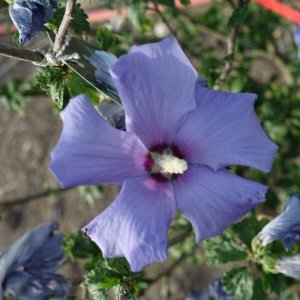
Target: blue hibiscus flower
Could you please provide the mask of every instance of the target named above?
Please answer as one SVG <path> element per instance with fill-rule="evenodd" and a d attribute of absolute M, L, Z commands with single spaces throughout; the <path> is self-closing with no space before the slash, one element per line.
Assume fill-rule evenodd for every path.
<path fill-rule="evenodd" d="M 22 44 L 36 36 L 42 29 L 44 25 L 53 15 L 53 10 L 56 6 L 56 0 L 15 0 L 13 4 L 9 6 L 9 13 L 11 18 L 19 33 L 19 42 Z"/>

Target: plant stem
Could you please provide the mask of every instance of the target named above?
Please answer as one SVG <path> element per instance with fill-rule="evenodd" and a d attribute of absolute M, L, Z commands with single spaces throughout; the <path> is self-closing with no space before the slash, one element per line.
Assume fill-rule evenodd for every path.
<path fill-rule="evenodd" d="M 182 242 L 189 236 L 192 231 L 192 228 L 190 228 L 186 231 L 184 231 L 180 233 L 176 236 L 171 239 L 170 240 L 168 244 L 169 247 L 181 242 Z"/>
<path fill-rule="evenodd" d="M 170 276 L 176 267 L 182 263 L 188 254 L 184 253 L 176 260 L 167 268 L 164 271 L 160 272 L 157 276 L 152 279 L 152 284 L 158 281 L 164 277 L 166 276 Z"/>
<path fill-rule="evenodd" d="M 178 36 L 175 30 L 174 30 L 165 16 L 160 10 L 158 4 L 155 2 L 153 2 L 154 8 L 154 10 L 160 17 L 171 33 L 173 34 L 175 38 L 179 41 Z"/>
<path fill-rule="evenodd" d="M 239 30 L 239 26 L 236 26 L 231 32 L 228 38 L 227 39 L 227 60 L 220 75 L 216 81 L 213 87 L 215 89 L 219 89 L 223 82 L 224 82 L 231 72 L 233 68 L 234 59 L 235 51 L 235 47 Z M 240 8 L 244 6 L 244 4 L 243 0 L 238 0 L 238 8 Z"/>
<path fill-rule="evenodd" d="M 57 33 L 56 36 L 53 47 L 53 52 L 56 53 L 63 47 L 64 41 L 65 36 L 69 25 L 73 18 L 73 11 L 75 7 L 76 3 L 76 0 L 68 0 L 66 3 L 65 11 L 63 19 L 60 25 Z"/>
<path fill-rule="evenodd" d="M 9 207 L 16 206 L 14 205 L 26 204 L 29 202 L 37 200 L 41 198 L 49 196 L 54 194 L 61 193 L 65 192 L 74 188 L 75 187 L 69 187 L 69 188 L 62 189 L 64 188 L 58 188 L 49 190 L 32 195 L 19 198 L 18 199 L 8 200 L 0 202 L 0 207 L 8 208 Z"/>
<path fill-rule="evenodd" d="M 28 50 L 20 48 L 15 47 L 1 43 L 0 44 L 0 55 L 2 55 L 11 58 L 18 59 L 24 61 L 35 63 L 39 63 L 43 60 L 44 56 L 38 52 Z"/>

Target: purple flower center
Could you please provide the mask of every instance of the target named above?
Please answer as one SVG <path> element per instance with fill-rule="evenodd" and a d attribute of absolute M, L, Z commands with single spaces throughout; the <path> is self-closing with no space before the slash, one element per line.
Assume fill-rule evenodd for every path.
<path fill-rule="evenodd" d="M 182 152 L 177 145 L 159 144 L 154 144 L 150 149 L 147 155 L 146 155 L 144 164 L 145 168 L 154 179 L 159 182 L 164 182 L 172 180 L 177 178 L 187 170 L 188 166 L 184 156 Z"/>

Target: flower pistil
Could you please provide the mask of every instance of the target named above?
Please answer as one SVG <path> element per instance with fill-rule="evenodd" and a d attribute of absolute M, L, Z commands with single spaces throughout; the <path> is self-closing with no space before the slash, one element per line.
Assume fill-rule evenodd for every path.
<path fill-rule="evenodd" d="M 157 155 L 155 161 L 157 165 L 160 169 L 163 174 L 182 174 L 187 170 L 188 166 L 186 161 L 170 154 L 164 153 L 166 154 L 161 155 Z"/>
<path fill-rule="evenodd" d="M 188 168 L 187 162 L 178 147 L 173 145 L 169 145 L 159 144 L 161 145 L 156 145 L 151 148 L 145 159 L 145 169 L 149 172 L 151 176 L 159 181 L 166 181 L 174 179 L 183 174 Z"/>

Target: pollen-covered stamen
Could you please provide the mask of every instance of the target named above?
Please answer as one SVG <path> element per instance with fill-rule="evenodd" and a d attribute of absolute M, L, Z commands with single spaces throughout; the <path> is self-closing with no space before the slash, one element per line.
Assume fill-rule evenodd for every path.
<path fill-rule="evenodd" d="M 150 150 L 145 158 L 144 164 L 145 168 L 154 179 L 159 182 L 166 182 L 175 179 L 182 174 L 188 169 L 188 165 L 183 152 L 181 150 L 177 145 L 159 144 L 154 144 L 150 149 Z"/>
<path fill-rule="evenodd" d="M 177 158 L 177 157 L 170 154 L 165 154 L 161 155 L 157 155 L 155 159 L 155 161 L 162 173 L 167 174 L 182 174 L 186 171 L 188 167 L 187 162 L 183 159 Z"/>

